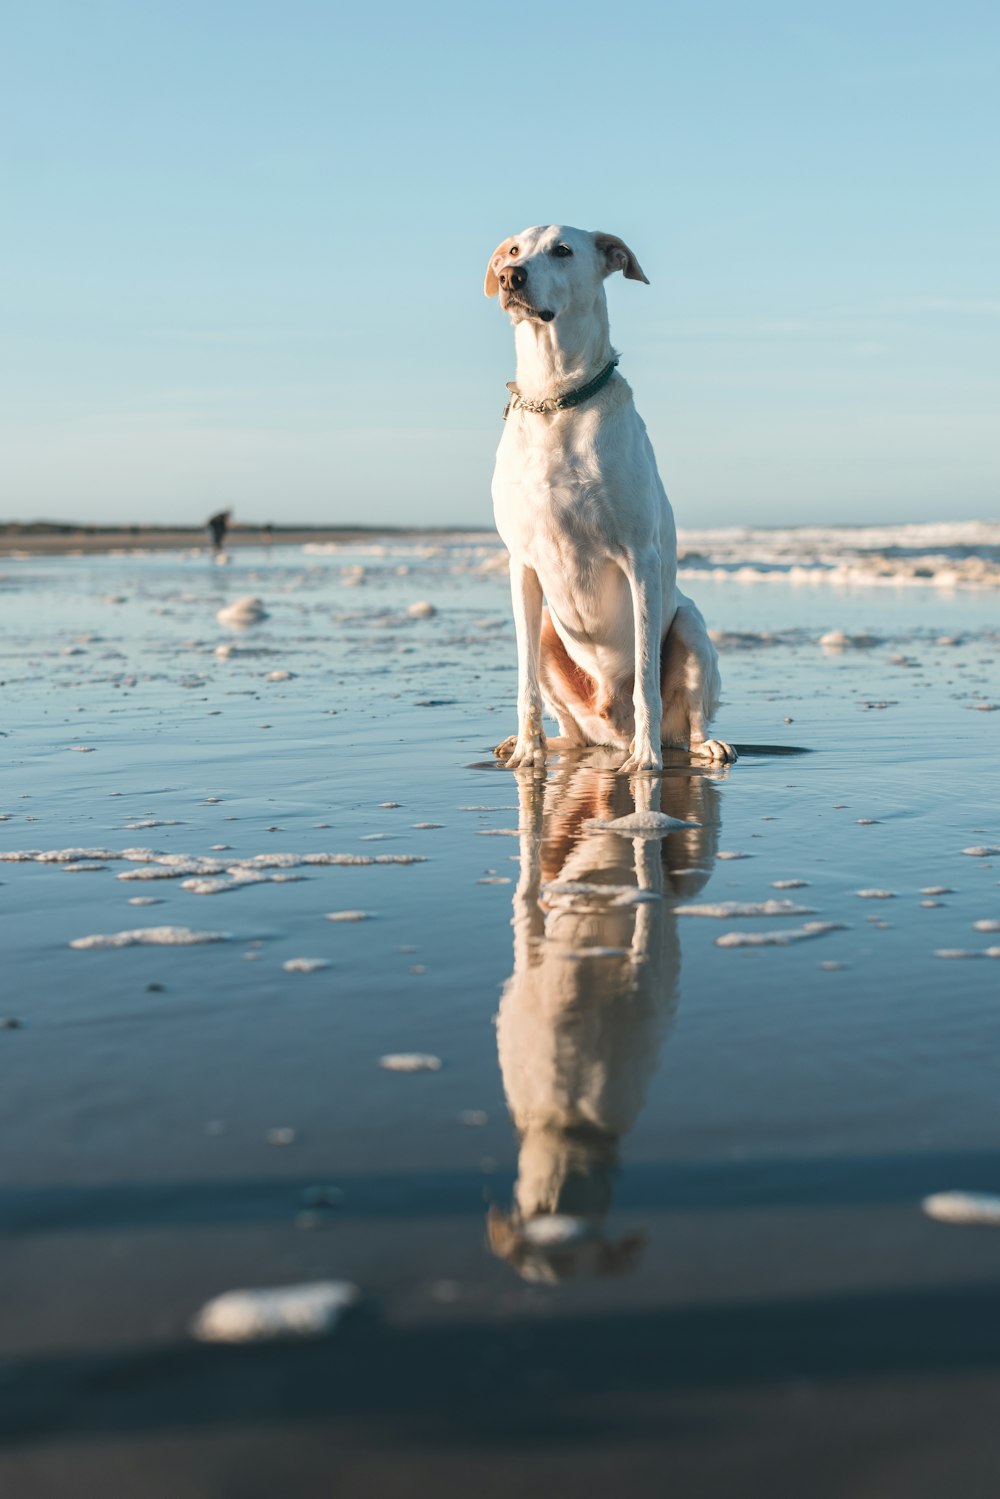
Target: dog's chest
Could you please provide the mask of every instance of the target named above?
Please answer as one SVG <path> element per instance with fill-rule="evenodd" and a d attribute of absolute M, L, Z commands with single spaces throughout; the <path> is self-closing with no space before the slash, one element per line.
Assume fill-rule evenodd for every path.
<path fill-rule="evenodd" d="M 522 415 L 517 426 L 506 429 L 498 451 L 493 487 L 494 509 L 498 529 L 509 550 L 540 569 L 548 562 L 565 570 L 587 569 L 620 549 L 622 519 L 618 478 L 625 465 L 597 442 L 595 424 L 577 419 L 561 431 L 554 427 L 531 429 Z"/>

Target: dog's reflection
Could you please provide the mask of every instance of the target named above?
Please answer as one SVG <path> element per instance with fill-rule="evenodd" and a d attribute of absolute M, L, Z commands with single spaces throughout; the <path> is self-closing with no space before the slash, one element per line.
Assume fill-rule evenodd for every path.
<path fill-rule="evenodd" d="M 519 1138 L 518 1173 L 511 1212 L 492 1207 L 487 1221 L 491 1248 L 529 1281 L 556 1281 L 583 1273 L 613 1274 L 630 1267 L 642 1246 L 641 1234 L 614 1240 L 605 1234 L 621 1139 L 634 1124 L 658 1061 L 659 1046 L 676 1007 L 681 951 L 673 903 L 700 890 L 709 877 L 718 845 L 718 790 L 714 776 L 684 763 L 659 778 L 615 776 L 613 755 L 592 751 L 551 767 L 545 781 L 519 772 L 521 872 L 513 903 L 514 971 L 505 986 L 497 1020 L 499 1058 L 506 1098 Z M 631 814 L 647 824 L 660 811 L 689 825 L 660 837 L 593 827 Z"/>

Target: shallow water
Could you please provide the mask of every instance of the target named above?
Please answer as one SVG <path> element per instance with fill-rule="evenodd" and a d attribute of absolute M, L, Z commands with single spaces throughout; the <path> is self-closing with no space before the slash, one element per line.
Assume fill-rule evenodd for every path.
<path fill-rule="evenodd" d="M 88 1396 L 87 1362 L 186 1347 L 198 1308 L 228 1289 L 337 1279 L 355 1283 L 383 1335 L 449 1326 L 524 1328 L 556 1319 L 656 1317 L 768 1307 L 814 1319 L 844 1297 L 928 1296 L 996 1282 L 996 1236 L 926 1219 L 925 1194 L 1000 1187 L 1000 1114 L 995 1106 L 1000 974 L 983 921 L 1000 917 L 1000 851 L 999 821 L 1000 633 L 993 590 L 700 578 L 688 585 L 719 639 L 726 698 L 715 728 L 742 749 L 735 768 L 707 771 L 671 754 L 662 780 L 621 781 L 602 752 L 555 759 L 543 781 L 497 768 L 489 748 L 512 730 L 516 668 L 505 578 L 486 539 L 238 554 L 224 567 L 199 554 L 27 559 L 0 563 L 0 625 L 7 643 L 0 851 L 28 856 L 0 863 L 7 1014 L 21 1025 L 2 1032 L 3 1227 L 10 1231 L 3 1357 L 29 1377 L 15 1429 L 115 1434 L 121 1416 Z M 223 937 L 209 944 L 72 947 L 79 940 L 165 926 Z M 652 840 L 587 825 L 657 809 L 690 825 Z M 836 1377 L 881 1372 L 874 1320 Z M 267 617 L 243 630 L 218 623 L 217 611 L 246 595 L 261 598 Z M 718 1379 L 753 1384 L 722 1325 Z M 904 1365 L 937 1374 L 944 1360 L 932 1336 Z M 799 914 L 726 914 L 770 900 L 793 901 Z M 441 1061 L 409 1074 L 379 1064 L 405 1053 Z M 807 939 L 743 946 L 731 934 L 796 933 Z M 818 642 L 832 631 L 878 643 L 832 650 Z M 723 905 L 722 915 L 681 914 L 676 907 Z M 81 849 L 60 863 L 29 856 Z M 49 1394 L 65 1387 L 82 1415 Z"/>

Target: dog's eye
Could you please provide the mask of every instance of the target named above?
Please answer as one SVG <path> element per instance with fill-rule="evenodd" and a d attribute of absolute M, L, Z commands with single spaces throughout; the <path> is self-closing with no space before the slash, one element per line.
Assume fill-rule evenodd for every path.
<path fill-rule="evenodd" d="M 564 244 L 558 244 L 552 253 L 557 257 L 564 258 L 572 256 L 573 252 L 571 248 Z"/>
<path fill-rule="evenodd" d="M 509 252 L 508 252 L 511 257 L 516 257 L 519 252 L 518 247 L 515 246 L 510 248 Z"/>

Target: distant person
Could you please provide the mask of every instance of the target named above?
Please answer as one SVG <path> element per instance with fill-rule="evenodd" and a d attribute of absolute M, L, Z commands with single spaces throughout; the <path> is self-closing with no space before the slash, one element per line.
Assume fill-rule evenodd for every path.
<path fill-rule="evenodd" d="M 217 552 L 222 552 L 231 517 L 231 510 L 225 509 L 211 516 L 206 523 L 208 528 L 211 532 L 213 545 Z"/>
<path fill-rule="evenodd" d="M 270 549 L 273 539 L 273 528 L 272 523 L 265 523 L 262 527 L 263 538 L 266 546 Z"/>

